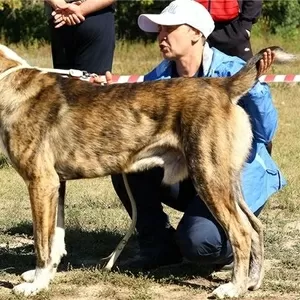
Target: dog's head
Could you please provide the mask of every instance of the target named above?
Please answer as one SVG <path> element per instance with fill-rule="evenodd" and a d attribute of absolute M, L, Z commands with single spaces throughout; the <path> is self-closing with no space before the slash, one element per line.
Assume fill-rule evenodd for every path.
<path fill-rule="evenodd" d="M 0 45 L 0 74 L 10 68 L 15 67 L 20 65 L 29 66 L 27 62 L 19 56 L 13 51 L 7 47 L 1 44 Z"/>

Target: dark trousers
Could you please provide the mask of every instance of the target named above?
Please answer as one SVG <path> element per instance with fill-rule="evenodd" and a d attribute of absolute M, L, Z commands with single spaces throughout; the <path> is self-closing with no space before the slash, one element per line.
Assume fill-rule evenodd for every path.
<path fill-rule="evenodd" d="M 216 23 L 215 28 L 212 34 L 208 38 L 208 42 L 211 47 L 214 47 L 226 54 L 232 56 L 237 56 L 241 58 L 246 61 L 250 59 L 253 55 L 250 40 L 247 32 L 243 27 L 241 22 L 237 19 L 228 22 Z"/>
<path fill-rule="evenodd" d="M 84 70 L 92 73 L 103 74 L 107 71 L 111 71 L 112 67 L 115 44 L 115 34 L 114 13 L 112 8 L 106 8 L 96 13 L 88 15 L 85 21 L 80 24 L 72 26 L 64 26 L 56 30 L 51 19 L 49 22 L 51 37 L 51 43 L 53 62 L 54 68 L 65 69 L 75 69 Z"/>
<path fill-rule="evenodd" d="M 137 224 L 138 238 L 150 240 L 157 243 L 159 247 L 166 247 L 166 232 L 170 225 L 168 217 L 163 210 L 162 203 L 185 213 L 179 223 L 175 234 L 176 242 L 183 256 L 189 260 L 204 264 L 226 264 L 231 262 L 233 257 L 231 246 L 224 231 L 212 215 L 202 200 L 197 196 L 194 188 L 190 180 L 186 180 L 179 184 L 177 189 L 162 185 L 163 171 L 161 168 L 155 168 L 145 172 L 129 174 L 127 176 L 129 184 L 136 202 L 137 210 Z M 114 175 L 112 178 L 113 185 L 118 195 L 130 215 L 131 213 L 131 207 L 121 175 Z M 254 214 L 258 215 L 261 209 Z"/>

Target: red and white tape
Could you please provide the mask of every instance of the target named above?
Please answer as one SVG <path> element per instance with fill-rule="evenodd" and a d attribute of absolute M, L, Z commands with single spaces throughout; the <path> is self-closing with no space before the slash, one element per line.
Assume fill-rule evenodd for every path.
<path fill-rule="evenodd" d="M 300 82 L 300 75 L 291 74 L 287 74 L 285 75 L 262 75 L 259 79 L 259 81 L 263 82 L 272 83 L 279 83 L 283 82 L 288 83 L 296 82 Z"/>
<path fill-rule="evenodd" d="M 140 75 L 113 75 L 112 78 L 112 82 L 115 83 L 128 83 L 139 82 L 143 82 L 144 80 L 144 76 Z"/>
<path fill-rule="evenodd" d="M 262 75 L 259 79 L 260 82 L 273 83 L 285 83 L 300 82 L 300 75 L 292 74 L 287 74 L 285 75 Z M 144 76 L 140 75 L 113 75 L 112 78 L 112 83 L 124 83 L 143 82 L 144 80 Z"/>

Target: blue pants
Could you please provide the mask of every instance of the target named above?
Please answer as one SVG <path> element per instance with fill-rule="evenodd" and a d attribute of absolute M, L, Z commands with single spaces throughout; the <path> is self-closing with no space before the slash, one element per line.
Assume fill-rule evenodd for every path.
<path fill-rule="evenodd" d="M 178 225 L 175 235 L 176 242 L 183 256 L 189 260 L 203 264 L 219 264 L 221 265 L 230 263 L 233 258 L 231 246 L 224 231 L 212 215 L 202 200 L 198 197 L 194 188 L 190 180 L 186 180 L 179 184 L 178 188 L 163 186 L 161 183 L 163 176 L 163 170 L 160 168 L 155 168 L 148 171 L 139 173 L 128 174 L 127 178 L 134 197 L 136 202 L 137 210 L 137 225 L 138 237 L 147 239 L 155 242 L 162 247 L 166 247 L 165 231 L 170 227 L 168 215 L 163 211 L 162 203 L 163 203 L 177 210 L 184 212 L 184 214 Z M 112 178 L 113 185 L 119 197 L 130 215 L 131 213 L 131 208 L 130 204 L 121 175 L 114 175 Z M 258 215 L 261 209 L 254 214 Z"/>

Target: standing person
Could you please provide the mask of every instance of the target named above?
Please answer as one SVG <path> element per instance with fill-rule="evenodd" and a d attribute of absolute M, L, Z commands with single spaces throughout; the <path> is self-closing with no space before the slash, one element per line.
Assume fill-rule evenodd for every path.
<path fill-rule="evenodd" d="M 252 26 L 261 14 L 262 8 L 262 0 L 195 0 L 205 6 L 210 13 L 215 23 L 215 29 L 209 37 L 208 42 L 211 47 L 214 47 L 227 54 L 233 56 L 237 56 L 246 61 L 253 56 L 250 40 Z"/>
<path fill-rule="evenodd" d="M 46 4 L 46 8 L 50 9 L 50 16 L 49 23 L 51 38 L 52 55 L 54 68 L 67 69 L 75 69 L 84 70 L 92 73 L 103 74 L 107 71 L 111 71 L 112 67 L 115 44 L 114 4 L 116 0 L 83 0 L 79 1 L 49 0 L 45 0 Z"/>
<path fill-rule="evenodd" d="M 136 202 L 137 210 L 137 236 L 141 254 L 133 260 L 129 266 L 147 270 L 162 266 L 181 262 L 183 257 L 187 259 L 211 267 L 208 269 L 217 269 L 232 262 L 233 257 L 231 247 L 224 231 L 212 215 L 204 203 L 196 193 L 192 183 L 189 179 L 170 187 L 162 185 L 163 169 L 159 168 L 154 168 L 147 171 L 127 175 L 128 182 Z M 165 59 L 160 64 L 144 77 L 144 80 L 155 80 L 179 77 L 224 77 L 233 75 L 242 68 L 245 62 L 239 58 L 226 55 L 215 48 L 210 48 L 206 41 L 214 28 L 214 23 L 208 11 L 200 4 L 191 0 L 174 0 L 159 14 L 141 14 L 138 19 L 138 25 L 144 32 L 157 32 L 159 49 Z M 243 169 L 241 177 L 243 193 L 247 204 L 255 215 L 259 215 L 269 197 L 285 185 L 285 181 L 277 166 L 269 154 L 265 145 L 271 140 L 275 133 L 278 119 L 277 112 L 274 106 L 268 85 L 264 83 L 257 82 L 253 88 L 238 102 L 249 115 L 252 124 L 253 142 L 249 157 Z M 121 175 L 113 175 L 112 179 L 113 185 L 119 197 L 129 214 L 131 214 L 130 202 Z M 168 216 L 163 209 L 162 203 L 184 213 L 176 229 L 171 226 Z M 265 56 L 265 61 L 268 67 L 272 59 L 269 51 Z M 109 84 L 112 78 L 110 74 L 106 74 L 106 79 Z"/>

